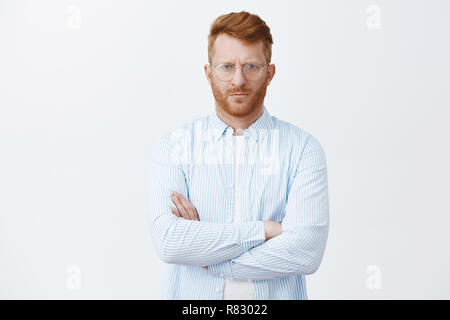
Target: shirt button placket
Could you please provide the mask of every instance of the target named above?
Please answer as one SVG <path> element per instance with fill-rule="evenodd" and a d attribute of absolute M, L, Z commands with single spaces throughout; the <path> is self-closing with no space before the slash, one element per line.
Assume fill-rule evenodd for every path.
<path fill-rule="evenodd" d="M 232 137 L 233 129 L 226 131 L 227 137 L 226 143 L 227 149 L 227 153 L 228 151 L 230 161 L 227 166 L 228 168 L 227 173 L 228 183 L 226 186 L 228 197 L 227 202 L 228 205 L 227 212 L 228 217 L 226 222 L 230 223 L 233 221 L 234 205 L 234 173 L 235 175 L 234 169 L 234 165 L 233 144 Z"/>

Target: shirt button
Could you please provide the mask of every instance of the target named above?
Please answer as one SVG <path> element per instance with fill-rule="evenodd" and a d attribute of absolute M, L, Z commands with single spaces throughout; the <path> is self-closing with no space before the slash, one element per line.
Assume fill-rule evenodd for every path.
<path fill-rule="evenodd" d="M 217 287 L 216 290 L 218 292 L 220 292 L 220 287 Z"/>
<path fill-rule="evenodd" d="M 224 274 L 220 274 L 220 277 L 224 277 Z"/>

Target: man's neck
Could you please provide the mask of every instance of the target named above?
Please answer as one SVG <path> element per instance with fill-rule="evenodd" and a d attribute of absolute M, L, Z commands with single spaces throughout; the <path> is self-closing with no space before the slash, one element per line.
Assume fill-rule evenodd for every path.
<path fill-rule="evenodd" d="M 216 113 L 219 118 L 225 123 L 231 127 L 232 127 L 234 131 L 233 135 L 243 135 L 244 133 L 243 131 L 249 127 L 253 123 L 263 114 L 263 104 L 261 107 L 257 109 L 253 112 L 243 117 L 235 117 L 228 114 L 222 109 L 216 106 Z"/>

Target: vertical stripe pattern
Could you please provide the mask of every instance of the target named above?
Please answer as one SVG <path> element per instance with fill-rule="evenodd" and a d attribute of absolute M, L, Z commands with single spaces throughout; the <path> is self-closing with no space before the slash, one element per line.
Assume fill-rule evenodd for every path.
<path fill-rule="evenodd" d="M 326 160 L 324 150 L 316 138 L 302 129 L 270 115 L 263 105 L 263 114 L 244 131 L 243 160 L 240 166 L 241 219 L 240 223 L 233 223 L 235 182 L 232 138 L 233 129 L 222 121 L 214 111 L 208 116 L 196 119 L 164 135 L 153 148 L 151 169 L 149 173 L 149 225 L 154 247 L 159 257 L 167 264 L 162 295 L 162 299 L 223 299 L 224 280 L 253 280 L 256 299 L 307 299 L 305 276 L 317 271 L 323 257 L 327 240 L 329 224 L 328 192 Z M 171 210 L 174 206 L 171 197 L 173 190 L 183 195 L 195 206 L 199 215 L 199 221 L 184 220 L 173 215 Z M 282 234 L 265 242 L 264 220 L 282 222 Z M 207 271 L 201 266 L 209 266 Z"/>

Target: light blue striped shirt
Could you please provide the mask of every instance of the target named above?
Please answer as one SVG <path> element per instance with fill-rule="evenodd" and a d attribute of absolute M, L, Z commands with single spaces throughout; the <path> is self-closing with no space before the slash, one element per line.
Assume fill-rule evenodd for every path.
<path fill-rule="evenodd" d="M 304 130 L 270 115 L 264 105 L 263 114 L 244 131 L 245 143 L 243 148 L 244 158 L 239 171 L 242 203 L 241 222 L 233 224 L 234 208 L 234 188 L 233 129 L 218 117 L 215 110 L 209 115 L 192 121 L 162 136 L 153 150 L 150 174 L 149 215 L 150 230 L 157 254 L 167 264 L 162 299 L 185 299 L 214 300 L 223 299 L 224 279 L 253 280 L 255 299 L 308 299 L 306 287 L 305 276 L 317 271 L 323 257 L 328 236 L 329 214 L 327 173 L 325 153 L 317 139 Z M 188 199 L 198 211 L 199 221 L 188 220 L 175 216 L 170 209 L 175 207 L 170 197 L 174 190 Z M 265 241 L 264 220 L 282 222 L 282 234 Z"/>

